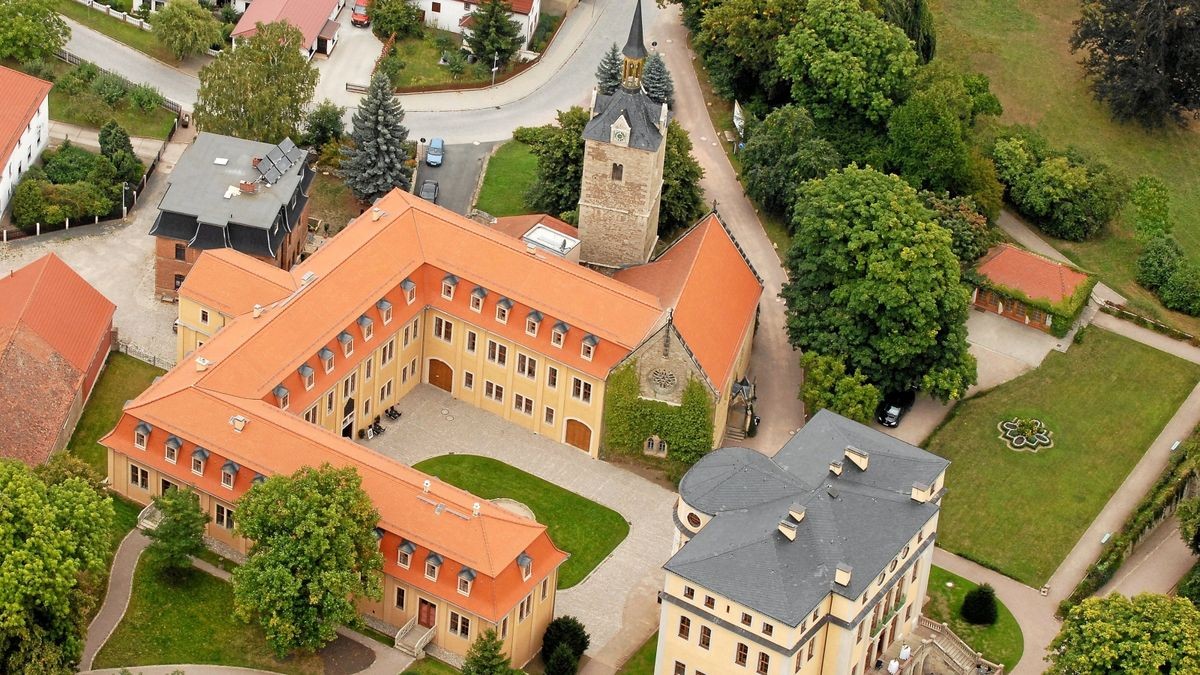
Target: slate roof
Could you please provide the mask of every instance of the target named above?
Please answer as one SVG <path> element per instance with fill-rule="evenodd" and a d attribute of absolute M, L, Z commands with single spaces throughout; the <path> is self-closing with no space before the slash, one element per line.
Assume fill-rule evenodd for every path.
<path fill-rule="evenodd" d="M 636 0 L 635 5 L 635 12 L 632 21 L 626 45 L 623 47 L 622 54 L 626 57 L 632 59 L 644 59 L 647 55 L 647 51 L 644 45 L 641 0 Z"/>
<path fill-rule="evenodd" d="M 656 151 L 664 136 L 658 125 L 663 106 L 653 101 L 641 90 L 633 91 L 620 86 L 612 95 L 598 95 L 593 111 L 594 115 L 586 125 L 583 134 L 585 139 L 610 142 L 610 129 L 619 118 L 624 117 L 630 129 L 629 146 L 648 151 Z"/>
<path fill-rule="evenodd" d="M 939 506 L 910 499 L 913 483 L 932 485 L 950 463 L 944 459 L 823 409 L 772 458 L 746 448 L 725 448 L 709 454 L 688 471 L 680 485 L 680 496 L 690 506 L 715 517 L 663 566 L 675 574 L 791 626 L 796 626 L 831 592 L 856 600 L 910 540 L 937 512 Z M 841 477 L 829 472 L 829 463 L 843 459 L 847 445 L 869 453 L 868 470 L 862 471 L 846 460 Z M 793 542 L 777 530 L 794 502 L 806 508 Z M 838 564 L 852 567 L 851 582 L 847 588 L 833 582 Z"/>

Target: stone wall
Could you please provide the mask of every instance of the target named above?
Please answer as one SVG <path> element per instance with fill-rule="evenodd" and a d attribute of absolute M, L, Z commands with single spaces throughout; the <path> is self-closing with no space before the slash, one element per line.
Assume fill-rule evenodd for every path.
<path fill-rule="evenodd" d="M 592 140 L 586 140 L 585 153 L 578 218 L 582 246 L 581 257 L 585 262 L 614 267 L 647 262 L 656 240 L 665 146 L 665 140 L 656 153 Z M 614 165 L 620 165 L 620 179 L 614 179 Z"/>
<path fill-rule="evenodd" d="M 639 384 L 639 394 L 642 398 L 661 401 L 675 405 L 681 405 L 683 389 L 691 377 L 707 383 L 705 376 L 692 355 L 685 346 L 673 324 L 667 323 L 627 358 L 636 364 Z"/>

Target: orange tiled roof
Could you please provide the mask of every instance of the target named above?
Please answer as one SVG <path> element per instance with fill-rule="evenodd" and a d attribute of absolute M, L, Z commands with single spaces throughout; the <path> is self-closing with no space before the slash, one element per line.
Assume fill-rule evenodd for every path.
<path fill-rule="evenodd" d="M 272 265 L 266 265 L 251 257 L 233 249 L 219 248 L 209 250 L 200 256 L 189 272 L 185 284 L 180 290 L 180 296 L 197 301 L 228 316 L 234 316 L 252 311 L 255 304 L 269 304 L 282 299 L 294 291 L 299 285 L 298 279 L 289 272 Z"/>
<path fill-rule="evenodd" d="M 491 224 L 492 228 L 514 237 L 520 238 L 537 224 L 541 224 L 558 232 L 574 238 L 579 238 L 578 228 L 547 214 L 527 214 L 514 216 L 499 217 Z"/>
<path fill-rule="evenodd" d="M 51 83 L 0 65 L 0 101 L 4 101 L 0 108 L 0 164 L 6 164 L 25 130 L 51 89 Z"/>
<path fill-rule="evenodd" d="M 45 461 L 51 453 L 69 414 L 71 404 L 79 390 L 86 385 L 85 379 L 111 328 L 115 306 L 83 279 L 55 254 L 51 253 L 0 279 L 0 454 L 33 464 Z"/>
<path fill-rule="evenodd" d="M 267 24 L 285 20 L 300 30 L 304 38 L 303 49 L 310 49 L 317 39 L 337 4 L 337 0 L 256 0 L 249 5 L 231 34 L 236 37 L 248 37 L 257 33 L 257 23 Z"/>
<path fill-rule="evenodd" d="M 990 250 L 977 267 L 978 272 L 994 283 L 1020 292 L 1032 299 L 1057 303 L 1071 297 L 1080 286 L 1088 281 L 1088 275 L 1072 267 L 1009 244 L 1002 244 Z"/>

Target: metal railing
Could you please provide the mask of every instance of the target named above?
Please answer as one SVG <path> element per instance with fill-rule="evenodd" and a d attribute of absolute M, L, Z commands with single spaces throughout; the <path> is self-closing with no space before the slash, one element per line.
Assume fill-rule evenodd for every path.
<path fill-rule="evenodd" d="M 116 344 L 119 352 L 127 355 L 159 368 L 169 369 L 175 365 L 175 361 L 154 355 L 148 352 L 129 341 L 123 340 L 118 340 Z"/>
<path fill-rule="evenodd" d="M 417 615 L 414 615 L 411 619 L 404 624 L 397 632 L 394 639 L 394 648 L 399 648 L 402 639 L 414 626 L 417 620 Z"/>
<path fill-rule="evenodd" d="M 988 667 L 994 675 L 1003 675 L 1004 666 L 984 659 L 981 653 L 976 651 L 966 643 L 945 624 L 936 622 L 929 619 L 922 614 L 919 618 L 919 626 L 930 630 L 934 636 L 932 643 L 936 646 L 949 658 L 965 670 L 981 665 Z"/>

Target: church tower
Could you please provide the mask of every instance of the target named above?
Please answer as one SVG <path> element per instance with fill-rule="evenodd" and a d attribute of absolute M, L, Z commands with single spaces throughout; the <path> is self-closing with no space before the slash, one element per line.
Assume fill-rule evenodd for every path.
<path fill-rule="evenodd" d="M 580 201 L 578 205 L 578 224 L 581 244 L 581 261 L 595 266 L 615 269 L 647 262 L 656 242 L 663 178 L 666 133 L 669 117 L 668 106 L 655 103 L 641 89 L 641 77 L 647 53 L 643 39 L 641 6 L 638 0 L 627 42 L 623 50 L 622 84 L 612 95 L 594 94 L 591 119 L 584 129 L 585 150 Z"/>

